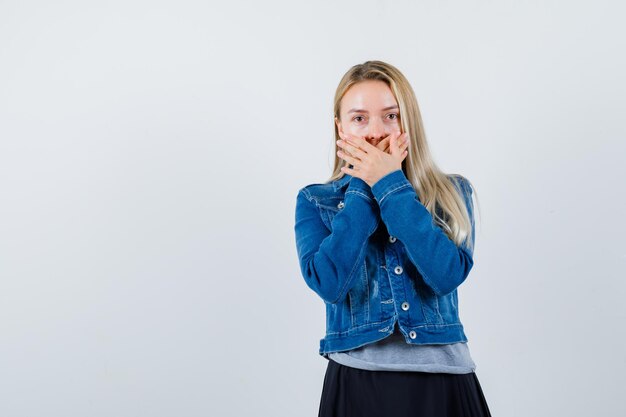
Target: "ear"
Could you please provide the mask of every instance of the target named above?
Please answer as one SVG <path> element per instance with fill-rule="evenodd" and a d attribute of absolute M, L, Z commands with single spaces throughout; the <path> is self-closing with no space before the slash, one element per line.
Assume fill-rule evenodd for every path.
<path fill-rule="evenodd" d="M 341 122 L 336 116 L 334 119 L 339 133 L 343 134 L 343 130 L 342 127 Z"/>

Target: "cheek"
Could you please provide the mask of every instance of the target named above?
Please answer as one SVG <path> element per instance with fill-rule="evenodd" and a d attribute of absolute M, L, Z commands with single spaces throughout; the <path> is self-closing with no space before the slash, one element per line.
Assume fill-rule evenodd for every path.
<path fill-rule="evenodd" d="M 354 126 L 349 126 L 343 129 L 344 132 L 350 135 L 359 136 L 357 137 L 362 137 L 363 135 L 362 129 Z"/>

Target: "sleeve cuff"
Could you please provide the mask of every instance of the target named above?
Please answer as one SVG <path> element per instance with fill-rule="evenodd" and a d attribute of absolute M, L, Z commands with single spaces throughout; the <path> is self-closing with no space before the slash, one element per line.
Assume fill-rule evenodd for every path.
<path fill-rule="evenodd" d="M 356 190 L 367 196 L 373 200 L 374 198 L 371 188 L 367 183 L 360 178 L 356 177 L 352 177 L 349 182 L 348 186 L 347 191 L 352 190 Z"/>
<path fill-rule="evenodd" d="M 399 169 L 387 174 L 377 181 L 371 188 L 374 197 L 379 205 L 390 194 L 405 188 L 409 187 L 413 189 L 412 185 L 406 177 L 402 169 Z"/>

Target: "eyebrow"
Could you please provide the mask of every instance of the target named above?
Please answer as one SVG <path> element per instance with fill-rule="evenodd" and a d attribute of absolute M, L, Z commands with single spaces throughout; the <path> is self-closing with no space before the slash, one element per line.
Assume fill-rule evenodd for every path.
<path fill-rule="evenodd" d="M 363 109 L 352 109 L 348 111 L 348 115 L 350 113 L 362 112 L 363 113 L 368 113 L 368 111 Z M 380 110 L 383 111 L 394 109 L 398 109 L 398 106 L 396 105 L 392 105 L 394 106 L 389 106 L 382 109 Z"/>

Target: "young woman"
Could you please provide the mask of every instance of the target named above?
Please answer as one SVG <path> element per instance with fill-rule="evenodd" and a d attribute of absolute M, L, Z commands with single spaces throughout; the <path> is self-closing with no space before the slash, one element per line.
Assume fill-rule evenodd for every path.
<path fill-rule="evenodd" d="M 333 176 L 324 183 L 309 184 L 298 191 L 296 204 L 295 227 L 296 244 L 301 271 L 307 285 L 324 301 L 326 312 L 326 335 L 320 342 L 319 354 L 328 360 L 319 409 L 319 417 L 491 416 L 477 377 L 459 314 L 457 289 L 466 279 L 473 265 L 474 224 L 471 183 L 462 175 L 446 175 L 436 166 L 430 154 L 415 94 L 404 75 L 392 65 L 379 61 L 368 61 L 350 69 L 343 77 L 336 91 L 334 103 L 336 153 Z"/>

